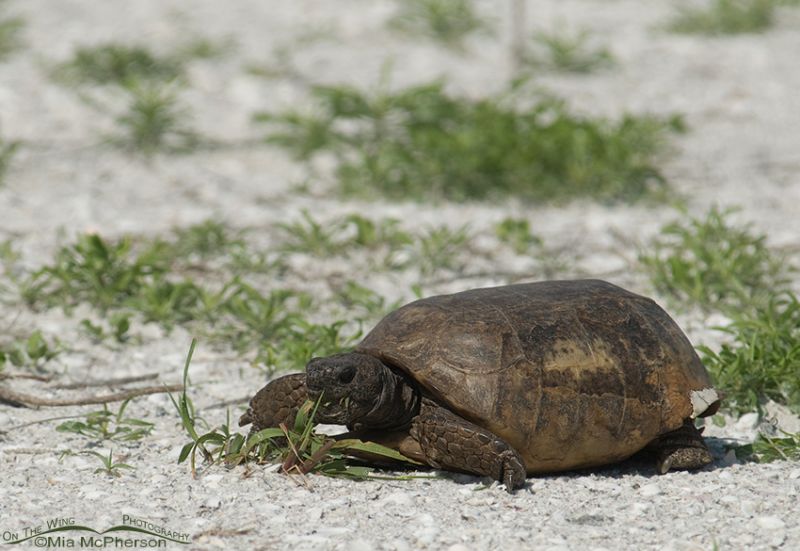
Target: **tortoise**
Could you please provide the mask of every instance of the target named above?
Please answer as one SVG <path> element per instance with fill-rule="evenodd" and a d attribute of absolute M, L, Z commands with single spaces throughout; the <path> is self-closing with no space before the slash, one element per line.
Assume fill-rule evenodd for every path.
<path fill-rule="evenodd" d="M 478 289 L 417 300 L 388 314 L 352 351 L 309 360 L 305 372 L 276 378 L 254 395 L 239 425 L 253 424 L 253 431 L 291 421 L 305 400 L 322 398 L 316 417 L 321 423 L 342 424 L 367 439 L 391 446 L 408 457 L 437 468 L 489 476 L 504 483 L 508 492 L 523 486 L 526 475 L 601 466 L 621 461 L 646 448 L 655 456 L 657 471 L 662 474 L 672 469 L 699 469 L 713 459 L 693 419 L 715 413 L 721 401 L 692 345 L 674 321 L 652 300 L 601 280 L 539 282 Z"/>

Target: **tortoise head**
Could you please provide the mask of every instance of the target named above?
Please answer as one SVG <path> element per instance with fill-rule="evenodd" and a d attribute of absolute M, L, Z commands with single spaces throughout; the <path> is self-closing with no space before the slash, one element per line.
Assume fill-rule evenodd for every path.
<path fill-rule="evenodd" d="M 320 423 L 345 424 L 352 429 L 398 427 L 406 424 L 418 411 L 418 393 L 406 380 L 404 376 L 396 372 L 374 357 L 363 353 L 352 352 L 312 359 L 306 366 L 306 383 L 309 399 L 315 401 L 323 396 L 315 417 Z"/>

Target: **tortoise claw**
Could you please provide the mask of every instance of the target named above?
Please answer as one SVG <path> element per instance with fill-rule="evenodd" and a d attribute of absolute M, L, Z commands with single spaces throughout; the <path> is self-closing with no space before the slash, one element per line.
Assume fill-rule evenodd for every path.
<path fill-rule="evenodd" d="M 526 470 L 518 453 L 511 448 L 502 452 L 500 455 L 502 463 L 502 474 L 501 478 L 508 492 L 510 493 L 523 486 L 526 478 Z"/>

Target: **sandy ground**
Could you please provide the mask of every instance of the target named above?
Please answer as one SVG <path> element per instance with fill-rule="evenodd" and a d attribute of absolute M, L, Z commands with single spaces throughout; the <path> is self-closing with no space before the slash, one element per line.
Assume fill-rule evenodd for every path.
<path fill-rule="evenodd" d="M 370 204 L 333 198 L 315 181 L 309 194 L 292 193 L 304 170 L 279 150 L 251 143 L 262 134 L 250 121 L 252 112 L 302 104 L 307 96 L 303 79 L 266 79 L 245 72 L 246 64 L 268 64 L 279 46 L 291 47 L 298 72 L 313 82 L 374 86 L 384 65 L 391 60 L 393 85 L 401 86 L 445 75 L 453 90 L 477 96 L 498 90 L 509 76 L 507 2 L 480 1 L 478 7 L 497 21 L 498 35 L 470 40 L 466 54 L 453 53 L 426 42 L 388 34 L 383 23 L 395 8 L 394 2 L 358 0 L 277 2 L 198 0 L 189 5 L 176 1 L 15 0 L 5 3 L 6 12 L 24 16 L 26 48 L 0 64 L 0 122 L 4 138 L 24 141 L 0 191 L 0 240 L 11 239 L 28 267 L 45 263 L 57 246 L 81 232 L 156 234 L 213 217 L 241 227 L 263 227 L 293 219 L 306 207 L 322 220 L 352 212 L 400 218 L 407 227 L 444 222 L 457 227 L 466 222 L 491 245 L 492 225 L 510 215 L 525 217 L 549 246 L 569 250 L 576 274 L 601 275 L 641 292 L 652 293 L 645 278 L 630 267 L 638 246 L 679 214 L 670 207 L 601 206 L 579 202 L 560 208 L 518 204 L 422 205 L 410 203 Z M 129 412 L 157 424 L 153 435 L 136 444 L 114 444 L 114 452 L 136 467 L 116 479 L 95 473 L 97 459 L 83 455 L 60 457 L 61 449 L 87 450 L 87 438 L 54 432 L 57 420 L 9 430 L 0 440 L 0 537 L 62 517 L 102 530 L 130 515 L 190 536 L 190 548 L 336 549 L 497 549 L 511 546 L 534 549 L 675 549 L 800 548 L 800 463 L 739 464 L 723 451 L 723 438 L 752 438 L 756 421 L 750 416 L 711 431 L 717 462 L 701 472 L 655 476 L 650 466 L 631 462 L 605 470 L 534 478 L 514 496 L 471 476 L 447 475 L 435 480 L 352 482 L 313 476 L 310 489 L 263 469 L 205 469 L 196 481 L 175 459 L 185 440 L 167 397 L 139 398 Z M 800 51 L 800 10 L 781 10 L 777 27 L 762 35 L 711 39 L 673 35 L 659 29 L 675 7 L 670 2 L 543 0 L 529 3 L 527 27 L 549 29 L 560 24 L 594 30 L 619 61 L 615 68 L 588 76 L 541 75 L 541 82 L 582 111 L 614 116 L 623 112 L 684 113 L 691 131 L 674 140 L 674 155 L 664 163 L 670 183 L 685 196 L 689 212 L 698 216 L 715 204 L 742 207 L 736 219 L 750 222 L 777 247 L 797 248 L 800 213 L 800 80 L 796 52 Z M 193 155 L 157 157 L 151 164 L 105 146 L 101 137 L 113 130 L 113 115 L 99 114 L 73 91 L 51 80 L 50 67 L 68 58 L 75 47 L 112 40 L 145 43 L 166 52 L 193 36 L 235 40 L 235 49 L 223 59 L 193 62 L 182 100 L 194 111 L 196 129 L 229 145 Z M 77 345 L 54 360 L 52 369 L 70 379 L 161 373 L 163 382 L 177 382 L 191 335 L 179 329 L 167 336 L 154 327 L 136 327 L 144 343 L 116 349 L 92 346 L 76 329 L 84 311 L 68 317 L 57 310 L 36 314 L 4 307 L 4 316 Z M 251 393 L 263 384 L 263 375 L 228 354 L 201 345 L 192 368 L 197 408 Z M 0 405 L 0 429 L 94 409 L 22 410 Z M 676 318 L 695 343 L 718 344 L 717 318 L 678 312 Z M 363 283 L 393 300 L 410 298 L 409 285 L 378 274 L 362 274 Z M 503 282 L 499 278 L 477 277 L 430 286 L 429 293 Z M 348 266 L 334 259 L 320 271 L 346 274 Z M 223 408 L 205 414 L 211 424 L 224 421 Z M 325 38 L 310 42 L 297 39 L 312 32 Z M 112 109 L 118 97 L 98 92 Z M 498 268 L 520 269 L 508 258 Z M 24 382 L 17 389 L 32 391 L 37 383 Z"/>

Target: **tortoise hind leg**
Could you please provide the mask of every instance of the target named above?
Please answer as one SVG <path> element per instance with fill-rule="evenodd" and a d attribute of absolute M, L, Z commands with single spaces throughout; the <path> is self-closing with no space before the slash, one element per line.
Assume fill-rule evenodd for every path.
<path fill-rule="evenodd" d="M 702 436 L 702 430 L 697 429 L 692 420 L 686 420 L 681 428 L 662 435 L 647 446 L 656 454 L 656 468 L 659 474 L 666 474 L 670 469 L 689 470 L 698 469 L 713 462 L 713 458 Z"/>
<path fill-rule="evenodd" d="M 409 435 L 418 442 L 426 461 L 433 467 L 455 470 L 490 477 L 505 483 L 507 491 L 511 492 L 524 484 L 526 473 L 524 463 L 514 448 L 495 434 L 468 421 L 448 410 L 428 400 L 423 399 L 419 415 L 413 420 Z"/>
<path fill-rule="evenodd" d="M 252 423 L 251 434 L 269 427 L 276 427 L 283 422 L 292 427 L 297 411 L 307 398 L 306 382 L 306 373 L 298 373 L 281 377 L 270 382 L 256 393 L 250 401 L 248 410 L 239 418 L 239 427 Z"/>

